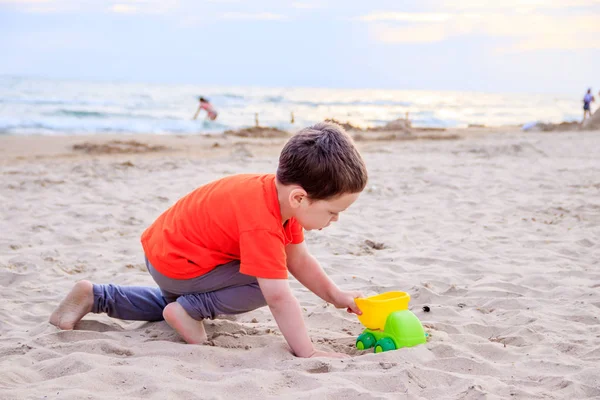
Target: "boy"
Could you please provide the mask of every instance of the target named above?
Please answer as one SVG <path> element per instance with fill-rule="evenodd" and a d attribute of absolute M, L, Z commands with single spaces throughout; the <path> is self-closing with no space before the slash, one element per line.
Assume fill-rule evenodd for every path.
<path fill-rule="evenodd" d="M 202 186 L 184 197 L 160 216 L 142 235 L 147 268 L 159 288 L 92 284 L 87 281 L 79 281 L 50 317 L 50 323 L 62 329 L 71 329 L 85 314 L 106 312 L 109 316 L 129 320 L 165 320 L 188 343 L 199 344 L 207 339 L 202 320 L 221 314 L 234 314 L 246 312 L 268 305 L 283 335 L 297 357 L 348 357 L 344 354 L 318 351 L 314 348 L 305 327 L 300 306 L 288 285 L 288 270 L 301 283 L 321 298 L 337 307 L 361 314 L 354 301 L 361 293 L 342 291 L 329 279 L 304 243 L 303 230 L 322 229 L 337 221 L 340 213 L 348 208 L 357 198 L 367 184 L 366 167 L 351 138 L 339 125 L 328 123 L 320 123 L 300 131 L 288 141 L 282 150 L 276 175 L 234 175 Z"/>

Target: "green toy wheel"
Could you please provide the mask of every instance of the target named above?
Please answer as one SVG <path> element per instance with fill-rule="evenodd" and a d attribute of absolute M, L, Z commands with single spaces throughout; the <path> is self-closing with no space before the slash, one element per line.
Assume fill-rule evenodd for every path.
<path fill-rule="evenodd" d="M 363 333 L 357 338 L 356 343 L 356 348 L 360 350 L 362 350 L 370 348 L 374 346 L 376 342 L 375 336 L 369 333 Z"/>
<path fill-rule="evenodd" d="M 375 353 L 378 353 L 391 350 L 395 350 L 397 348 L 396 347 L 392 339 L 388 338 L 383 338 L 376 342 L 375 349 L 374 348 Z"/>

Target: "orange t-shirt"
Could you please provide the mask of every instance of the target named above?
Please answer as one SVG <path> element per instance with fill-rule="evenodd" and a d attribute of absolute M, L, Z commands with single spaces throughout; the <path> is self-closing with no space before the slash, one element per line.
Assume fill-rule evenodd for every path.
<path fill-rule="evenodd" d="M 298 244 L 304 240 L 303 229 L 293 217 L 283 225 L 277 193 L 274 174 L 256 175 L 245 174 L 227 177 L 202 186 L 187 195 L 166 211 L 142 234 L 141 240 L 146 256 L 152 265 L 162 274 L 173 279 L 187 279 L 203 275 L 220 265 L 240 259 L 240 273 L 262 278 L 287 279 L 287 271 L 285 246 L 291 243 Z"/>

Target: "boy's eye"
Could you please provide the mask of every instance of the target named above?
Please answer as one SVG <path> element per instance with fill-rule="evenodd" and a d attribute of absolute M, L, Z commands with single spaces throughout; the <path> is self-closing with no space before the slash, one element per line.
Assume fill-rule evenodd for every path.
<path fill-rule="evenodd" d="M 334 216 L 338 215 L 338 213 L 336 212 L 329 212 L 330 214 Z"/>

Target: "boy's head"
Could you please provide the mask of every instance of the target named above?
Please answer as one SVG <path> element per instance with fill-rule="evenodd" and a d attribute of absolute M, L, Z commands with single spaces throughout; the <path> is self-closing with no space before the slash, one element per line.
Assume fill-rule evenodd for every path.
<path fill-rule="evenodd" d="M 277 181 L 289 189 L 285 206 L 305 229 L 322 229 L 338 219 L 338 215 L 353 203 L 366 186 L 367 178 L 366 167 L 350 136 L 339 125 L 332 123 L 320 123 L 301 130 L 288 141 L 281 152 L 277 172 Z"/>

